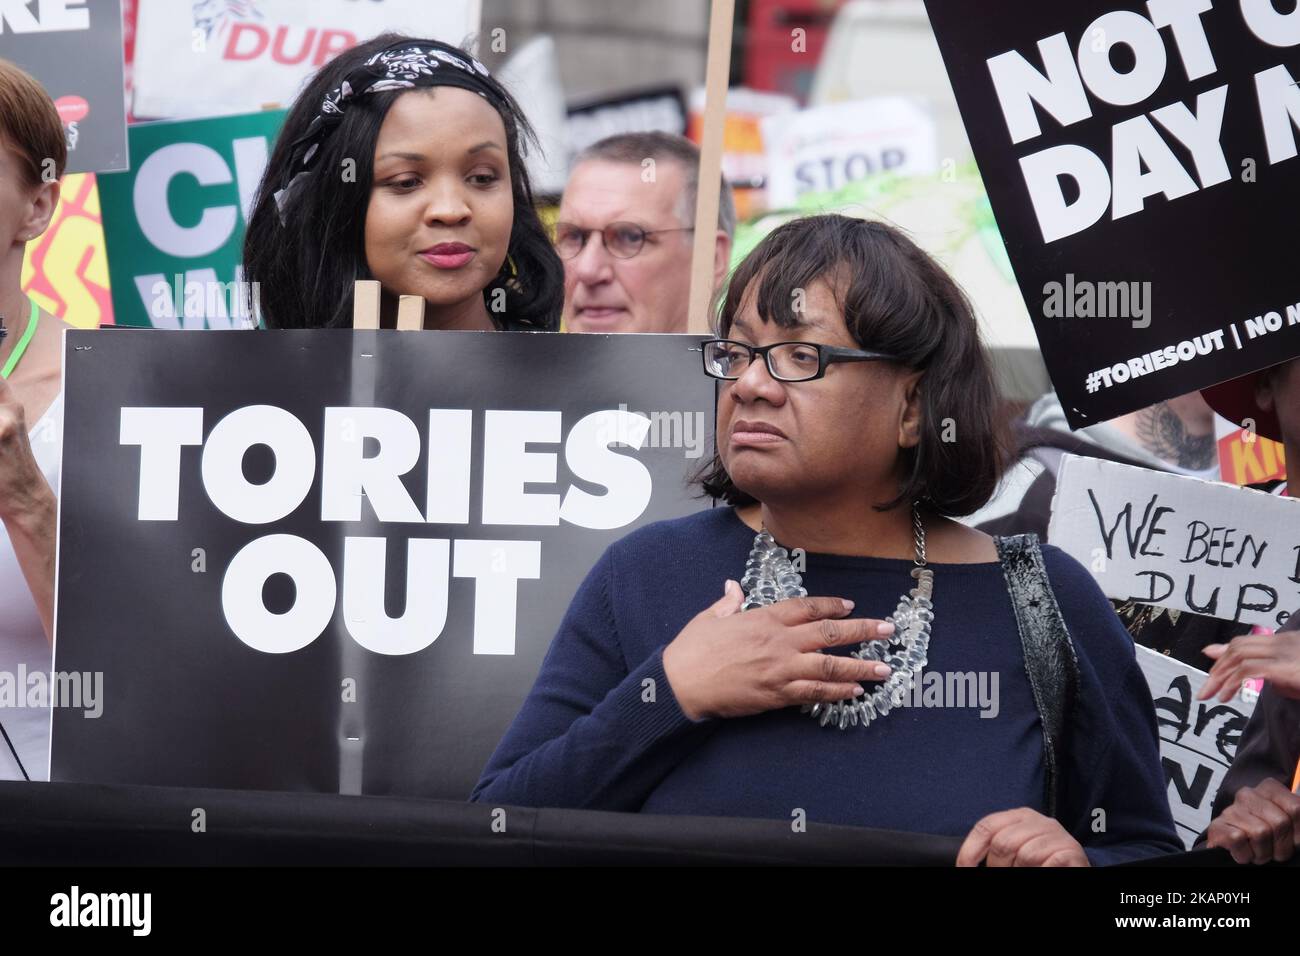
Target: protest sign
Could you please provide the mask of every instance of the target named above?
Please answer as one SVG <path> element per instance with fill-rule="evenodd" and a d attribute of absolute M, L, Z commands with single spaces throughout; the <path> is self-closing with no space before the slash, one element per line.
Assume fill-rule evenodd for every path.
<path fill-rule="evenodd" d="M 937 260 L 961 286 L 974 307 L 982 339 L 988 347 L 999 392 L 1008 400 L 1033 402 L 1051 387 L 1030 323 L 974 161 L 970 160 L 937 174 L 919 176 L 885 175 L 854 181 L 833 192 L 805 193 L 791 209 L 776 211 L 737 226 L 731 261 L 733 270 L 774 228 L 799 216 L 831 213 L 880 220 L 904 230 L 918 245 Z"/>
<path fill-rule="evenodd" d="M 879 173 L 922 174 L 938 172 L 935 126 L 924 106 L 904 97 L 880 97 L 764 117 L 761 124 L 768 178 L 766 202 L 770 208 L 789 207 L 804 193 L 832 191 Z"/>
<path fill-rule="evenodd" d="M 659 131 L 682 135 L 687 130 L 687 112 L 684 98 L 678 86 L 662 86 L 588 100 L 567 107 L 566 134 L 569 162 L 584 149 L 607 137 L 627 133 Z"/>
<path fill-rule="evenodd" d="M 1292 256 L 1293 211 L 1300 199 L 1295 123 L 1300 122 L 1300 9 L 1283 13 L 1268 0 L 1080 0 L 1066 4 L 1013 0 L 985 3 L 975 17 L 964 0 L 927 0 L 927 6 L 969 137 L 1046 361 L 1071 428 L 1082 427 L 1300 355 L 1300 286 Z"/>
<path fill-rule="evenodd" d="M 1278 628 L 1300 603 L 1300 501 L 1243 488 L 1096 459 L 1067 455 L 1062 460 L 1052 506 L 1049 539 L 1091 570 L 1102 590 L 1112 598 L 1153 604 L 1239 622 Z"/>
<path fill-rule="evenodd" d="M 711 454 L 715 384 L 701 373 L 696 336 L 320 330 L 188 334 L 155 330 L 69 332 L 65 352 L 66 422 L 58 550 L 55 671 L 101 674 L 100 717 L 58 709 L 52 728 L 52 780 L 395 794 L 464 799 L 526 696 L 573 593 L 606 546 L 640 525 L 705 508 L 685 479 Z"/>
<path fill-rule="evenodd" d="M 766 211 L 767 159 L 762 136 L 761 122 L 765 117 L 797 111 L 798 103 L 793 97 L 768 92 L 732 87 L 727 90 L 725 115 L 721 119 L 723 126 L 722 172 L 732 189 L 738 223 L 744 223 Z M 687 136 L 697 143 L 702 141 L 705 107 L 705 90 L 697 87 L 692 94 Z"/>
<path fill-rule="evenodd" d="M 291 0 L 138 0 L 133 72 L 134 88 L 133 113 L 140 118 L 194 118 L 255 111 L 269 104 L 288 106 L 308 77 L 334 56 L 387 30 L 460 45 L 479 30 L 481 0 L 365 0 L 313 0 L 312 4 Z"/>
<path fill-rule="evenodd" d="M 253 291 L 243 283 L 242 248 L 246 224 L 267 159 L 284 117 L 284 111 L 268 111 L 239 116 L 134 125 L 130 130 L 134 166 L 130 171 L 99 177 L 115 316 L 119 325 L 171 328 L 243 328 L 253 323 Z"/>
<path fill-rule="evenodd" d="M 1160 742 L 1161 763 L 1168 781 L 1168 797 L 1175 826 L 1186 847 L 1191 848 L 1197 836 L 1209 825 L 1212 805 L 1224 776 L 1235 756 L 1241 737 L 1255 705 L 1255 697 L 1246 698 L 1239 692 L 1225 703 L 1216 698 L 1199 702 L 1196 698 L 1208 675 L 1204 672 L 1138 644 L 1137 658 L 1154 701 Z"/>
<path fill-rule="evenodd" d="M 49 313 L 73 325 L 89 328 L 113 324 L 114 318 L 109 286 L 109 274 L 96 180 L 94 174 L 74 174 L 63 177 L 59 200 L 46 232 L 27 244 L 20 280 L 23 291 Z"/>
<path fill-rule="evenodd" d="M 10 61 L 34 76 L 51 96 L 63 122 L 68 151 L 67 173 L 105 172 L 128 169 L 123 67 L 122 11 L 120 0 L 63 0 L 38 3 L 0 3 L 0 58 Z"/>
<path fill-rule="evenodd" d="M 1240 424 L 1229 421 L 1221 416 L 1215 415 L 1215 435 L 1221 474 L 1224 481 L 1239 485 L 1256 484 L 1286 478 L 1285 448 L 1283 443 L 1264 437 L 1251 428 L 1242 428 Z"/>

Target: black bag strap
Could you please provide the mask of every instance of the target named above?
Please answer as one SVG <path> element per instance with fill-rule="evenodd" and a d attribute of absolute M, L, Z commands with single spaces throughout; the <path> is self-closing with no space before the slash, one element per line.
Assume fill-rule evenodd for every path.
<path fill-rule="evenodd" d="M 1046 804 L 1049 816 L 1057 816 L 1060 771 L 1064 758 L 1067 725 L 1074 705 L 1079 679 L 1077 658 L 1073 644 L 1048 579 L 1037 534 L 1029 533 L 1010 536 L 997 536 L 995 541 L 1004 572 L 1023 648 L 1026 670 L 1043 729 L 1046 775 Z"/>

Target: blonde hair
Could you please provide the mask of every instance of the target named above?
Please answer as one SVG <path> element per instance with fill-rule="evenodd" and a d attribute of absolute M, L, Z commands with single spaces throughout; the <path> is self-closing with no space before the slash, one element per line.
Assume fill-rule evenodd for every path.
<path fill-rule="evenodd" d="M 55 105 L 46 91 L 31 75 L 8 61 L 0 59 L 0 144 L 11 150 L 18 159 L 28 185 L 35 188 L 49 177 L 42 175 L 48 160 L 53 160 L 56 178 L 63 176 L 67 160 L 67 149 L 64 128 Z"/>

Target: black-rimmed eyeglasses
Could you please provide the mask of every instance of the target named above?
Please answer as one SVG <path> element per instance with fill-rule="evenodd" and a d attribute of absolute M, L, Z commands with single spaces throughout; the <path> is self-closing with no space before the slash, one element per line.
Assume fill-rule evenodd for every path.
<path fill-rule="evenodd" d="M 556 223 L 554 243 L 558 255 L 563 259 L 574 259 L 585 246 L 589 236 L 593 233 L 601 234 L 605 249 L 616 258 L 627 259 L 634 257 L 642 250 L 647 237 L 661 233 L 694 231 L 693 227 L 647 230 L 631 222 L 614 222 L 601 229 L 583 229 L 568 223 Z"/>
<path fill-rule="evenodd" d="M 898 357 L 884 353 L 799 341 L 780 342 L 758 347 L 732 340 L 714 339 L 701 342 L 705 374 L 725 380 L 736 380 L 747 370 L 756 355 L 763 355 L 769 374 L 775 379 L 786 382 L 800 382 L 818 379 L 824 376 L 828 365 L 835 362 L 854 362 L 878 360 L 896 361 Z"/>

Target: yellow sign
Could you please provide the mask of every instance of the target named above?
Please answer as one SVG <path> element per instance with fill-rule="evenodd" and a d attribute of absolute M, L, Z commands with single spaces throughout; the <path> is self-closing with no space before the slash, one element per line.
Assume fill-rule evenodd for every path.
<path fill-rule="evenodd" d="M 1221 476 L 1223 481 L 1243 486 L 1278 479 L 1286 478 L 1285 450 L 1282 444 L 1255 434 L 1248 434 L 1241 428 L 1218 440 Z"/>
<path fill-rule="evenodd" d="M 38 239 L 28 243 L 20 280 L 21 287 L 41 308 L 75 326 L 94 329 L 102 324 L 114 324 L 109 282 L 109 274 L 96 179 L 93 174 L 71 174 L 63 177 L 61 198 L 49 227 Z"/>

